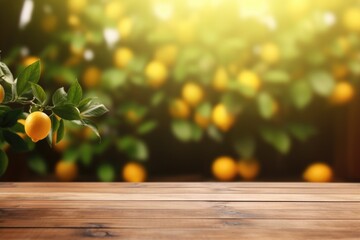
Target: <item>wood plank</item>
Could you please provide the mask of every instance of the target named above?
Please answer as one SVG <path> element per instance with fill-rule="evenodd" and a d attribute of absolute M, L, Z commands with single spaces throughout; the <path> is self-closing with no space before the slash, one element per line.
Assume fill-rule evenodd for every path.
<path fill-rule="evenodd" d="M 329 224 L 334 229 L 330 232 L 322 229 L 323 226 L 330 226 L 326 223 L 318 224 L 311 222 L 304 226 L 302 221 L 295 222 L 293 228 L 288 228 L 286 224 L 292 221 L 283 221 L 283 223 L 278 223 L 272 224 L 269 222 L 266 227 L 259 225 L 255 228 L 251 228 L 245 224 L 236 225 L 239 229 L 174 229 L 110 229 L 88 228 L 83 229 L 69 228 L 62 229 L 50 228 L 39 228 L 35 229 L 27 228 L 10 228 L 0 229 L 0 235 L 3 239 L 12 240 L 22 240 L 29 239 L 46 240 L 50 239 L 54 240 L 61 239 L 73 240 L 84 239 L 106 239 L 110 238 L 131 240 L 136 239 L 190 239 L 280 239 L 358 239 L 360 233 L 358 229 L 350 231 L 350 228 L 336 228 L 336 224 Z"/>
<path fill-rule="evenodd" d="M 65 208 L 72 209 L 91 209 L 95 208 L 108 209 L 146 209 L 161 210 L 159 209 L 170 210 L 177 209 L 192 210 L 205 209 L 203 210 L 220 209 L 229 209 L 244 210 L 248 209 L 267 210 L 281 210 L 281 209 L 290 211 L 295 210 L 328 210 L 330 209 L 342 211 L 349 211 L 357 209 L 360 209 L 360 202 L 343 202 L 339 204 L 336 202 L 259 202 L 227 202 L 205 201 L 190 202 L 186 201 L 105 201 L 79 201 L 75 200 L 67 201 L 58 201 L 36 200 L 4 201 L 0 201 L 1 208 L 25 209 L 29 208 L 31 209 L 35 208 L 40 209 L 44 208 L 47 209 L 61 209 Z"/>
<path fill-rule="evenodd" d="M 2 193 L 20 193 L 24 194 L 28 193 L 39 192 L 54 193 L 52 192 L 85 193 L 89 193 L 96 192 L 107 193 L 130 194 L 168 194 L 169 192 L 175 194 L 231 194 L 235 193 L 250 194 L 254 194 L 258 193 L 265 194 L 295 194 L 293 193 L 302 194 L 353 194 L 355 193 L 360 194 L 360 189 L 348 188 L 340 188 L 335 190 L 330 188 L 276 188 L 272 187 L 266 188 L 257 188 L 235 187 L 209 188 L 205 187 L 201 188 L 158 188 L 144 188 L 140 190 L 137 188 L 132 188 L 110 187 L 98 189 L 99 188 L 69 188 L 61 186 L 62 187 L 43 187 L 39 188 L 35 187 L 21 188 L 10 188 L 2 189 Z"/>
<path fill-rule="evenodd" d="M 265 189 L 270 187 L 273 188 L 316 188 L 325 189 L 333 188 L 337 189 L 341 188 L 360 189 L 360 183 L 317 183 L 295 182 L 247 182 L 170 182 L 158 183 L 154 182 L 136 183 L 129 183 L 119 182 L 115 183 L 81 182 L 68 183 L 48 182 L 0 182 L 0 188 L 26 188 L 33 187 L 40 188 L 45 187 L 49 188 L 64 187 L 69 189 L 72 188 L 88 188 L 92 189 L 117 188 L 142 188 L 140 189 L 149 188 L 214 188 L 218 189 L 235 187 L 254 188 L 258 188 Z"/>
<path fill-rule="evenodd" d="M 101 200 L 105 201 L 112 200 L 139 201 L 145 200 L 150 201 L 326 201 L 337 202 L 360 201 L 360 194 L 281 194 L 264 194 L 260 193 L 256 194 L 236 193 L 232 194 L 173 194 L 169 193 L 165 194 L 144 194 L 140 193 L 134 194 L 101 193 L 101 189 L 93 193 L 63 192 L 32 192 L 30 195 L 27 191 L 21 192 L 0 192 L 0 199 L 5 200 L 84 200 Z"/>

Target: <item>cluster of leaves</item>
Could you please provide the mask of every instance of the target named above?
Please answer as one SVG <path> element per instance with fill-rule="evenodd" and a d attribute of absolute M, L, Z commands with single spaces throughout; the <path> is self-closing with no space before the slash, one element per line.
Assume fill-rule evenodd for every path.
<path fill-rule="evenodd" d="M 51 98 L 38 83 L 40 79 L 41 71 L 40 61 L 37 61 L 22 70 L 15 80 L 6 64 L 0 61 L 0 84 L 5 90 L 5 96 L 4 100 L 0 105 L 0 142 L 2 146 L 6 142 L 14 151 L 26 151 L 30 150 L 34 147 L 29 140 L 19 136 L 19 133 L 24 134 L 24 125 L 18 122 L 18 120 L 26 117 L 27 112 L 41 111 L 48 112 L 51 122 L 51 131 L 46 139 L 51 147 L 53 139 L 57 143 L 63 139 L 65 127 L 64 120 L 71 121 L 79 125 L 89 127 L 100 137 L 99 133 L 96 126 L 90 118 L 99 117 L 108 111 L 106 107 L 94 98 L 82 98 L 82 89 L 78 81 L 74 81 L 66 92 L 63 87 L 58 89 L 53 93 Z M 8 160 L 5 151 L 1 150 L 0 169 L 0 174 L 4 173 Z M 12 107 L 12 106 L 24 105 L 26 107 Z"/>

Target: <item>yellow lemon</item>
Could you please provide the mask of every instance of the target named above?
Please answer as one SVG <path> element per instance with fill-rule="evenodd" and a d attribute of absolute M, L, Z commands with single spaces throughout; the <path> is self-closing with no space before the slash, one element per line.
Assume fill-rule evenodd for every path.
<path fill-rule="evenodd" d="M 224 181 L 230 181 L 234 179 L 236 177 L 237 173 L 237 168 L 235 160 L 233 158 L 225 156 L 221 156 L 221 157 L 216 158 L 212 165 L 212 172 L 215 177 L 219 180 Z"/>
<path fill-rule="evenodd" d="M 179 118 L 184 119 L 189 117 L 190 113 L 190 109 L 188 105 L 184 100 L 180 99 L 175 99 L 177 100 L 173 100 L 170 104 L 170 109 L 169 109 L 171 116 L 175 118 Z"/>
<path fill-rule="evenodd" d="M 360 8 L 354 7 L 353 7 L 346 9 L 343 15 L 343 24 L 345 28 L 351 31 L 360 31 Z"/>
<path fill-rule="evenodd" d="M 156 88 L 157 88 L 163 85 L 167 79 L 168 75 L 168 71 L 165 65 L 161 62 L 155 60 L 148 63 L 148 64 L 145 69 L 145 74 L 147 78 L 148 83 L 151 87 Z"/>
<path fill-rule="evenodd" d="M 67 182 L 74 181 L 76 178 L 78 174 L 78 168 L 76 164 L 77 163 L 62 160 L 58 162 L 57 163 L 55 167 L 55 174 L 58 180 L 60 181 Z"/>
<path fill-rule="evenodd" d="M 4 101 L 5 95 L 5 91 L 2 85 L 0 85 L 0 104 Z"/>
<path fill-rule="evenodd" d="M 260 55 L 263 61 L 270 64 L 273 64 L 279 61 L 280 55 L 279 49 L 277 45 L 273 43 L 269 42 L 270 43 L 266 43 L 261 47 L 261 51 Z"/>
<path fill-rule="evenodd" d="M 25 131 L 27 135 L 31 138 L 33 142 L 36 142 L 45 138 L 49 134 L 51 127 L 51 121 L 49 117 L 45 113 L 38 111 L 32 113 L 26 118 L 25 125 Z"/>
<path fill-rule="evenodd" d="M 255 72 L 248 70 L 244 70 L 239 74 L 237 79 L 241 86 L 245 87 L 253 91 L 257 92 L 259 89 L 261 85 L 261 82 L 258 76 Z"/>
<path fill-rule="evenodd" d="M 130 162 L 125 165 L 122 171 L 122 176 L 124 181 L 129 182 L 143 182 L 146 180 L 147 174 L 145 169 L 141 164 L 133 162 Z"/>
<path fill-rule="evenodd" d="M 230 113 L 224 104 L 218 104 L 213 108 L 212 112 L 212 116 L 211 114 L 212 121 L 220 130 L 224 131 L 224 132 L 229 130 L 233 125 L 235 121 L 235 117 Z"/>
<path fill-rule="evenodd" d="M 224 91 L 227 89 L 228 83 L 228 75 L 225 69 L 226 68 L 220 67 L 216 70 L 214 78 L 212 82 L 212 85 L 214 89 L 220 92 Z"/>
<path fill-rule="evenodd" d="M 173 65 L 177 57 L 178 52 L 178 48 L 177 45 L 173 44 L 166 44 L 156 49 L 155 55 L 155 59 L 158 61 L 162 62 L 166 65 L 169 66 Z"/>
<path fill-rule="evenodd" d="M 353 99 L 355 95 L 355 91 L 352 85 L 347 82 L 338 82 L 335 86 L 335 87 L 331 96 L 330 97 L 331 102 L 337 105 L 345 104 L 349 102 Z"/>
<path fill-rule="evenodd" d="M 249 181 L 253 180 L 258 176 L 260 169 L 260 165 L 258 161 L 256 160 L 250 159 L 241 159 L 238 163 L 238 172 L 242 179 Z"/>
<path fill-rule="evenodd" d="M 176 31 L 177 36 L 179 41 L 182 43 L 189 43 L 193 41 L 195 36 L 195 23 L 193 19 L 188 19 L 190 20 L 184 20 L 177 22 Z"/>
<path fill-rule="evenodd" d="M 114 0 L 112 1 L 111 1 L 105 5 L 105 16 L 110 19 L 115 20 L 113 19 L 117 19 L 121 17 L 124 11 L 124 7 L 122 3 L 120 1 Z"/>
<path fill-rule="evenodd" d="M 74 13 L 78 13 L 82 12 L 85 8 L 87 4 L 87 0 L 68 0 L 67 3 L 67 4 L 69 11 Z"/>
<path fill-rule="evenodd" d="M 203 99 L 204 95 L 202 88 L 197 84 L 192 82 L 189 82 L 185 84 L 182 89 L 182 97 L 189 105 L 194 107 L 195 106 Z"/>
<path fill-rule="evenodd" d="M 121 19 L 118 24 L 117 27 L 120 34 L 120 38 L 124 39 L 128 38 L 132 30 L 133 26 L 133 22 L 131 18 L 127 17 L 122 19 Z"/>
<path fill-rule="evenodd" d="M 94 66 L 89 66 L 91 67 L 86 68 L 82 76 L 82 81 L 83 85 L 87 88 L 92 88 L 98 86 L 100 82 L 101 76 L 101 71 L 98 67 Z"/>
<path fill-rule="evenodd" d="M 207 128 L 210 123 L 210 118 L 208 117 L 206 117 L 202 115 L 198 112 L 196 112 L 194 116 L 194 122 L 200 127 L 204 129 Z"/>
<path fill-rule="evenodd" d="M 133 52 L 128 48 L 124 47 L 120 47 L 115 50 L 114 57 L 113 62 L 114 60 L 114 65 L 119 68 L 126 68 L 134 56 Z"/>
<path fill-rule="evenodd" d="M 311 182 L 329 182 L 331 181 L 333 177 L 333 173 L 331 167 L 324 163 L 314 163 L 309 166 L 306 169 L 303 174 L 304 181 L 305 180 Z"/>

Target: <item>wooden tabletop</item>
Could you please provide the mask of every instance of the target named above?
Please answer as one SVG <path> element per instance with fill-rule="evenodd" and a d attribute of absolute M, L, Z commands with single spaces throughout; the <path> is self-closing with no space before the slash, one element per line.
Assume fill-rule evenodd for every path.
<path fill-rule="evenodd" d="M 326 184 L 294 183 L 207 183 L 0 183 L 0 239 L 8 240 L 21 239 L 55 240 L 60 239 L 72 240 L 85 239 L 199 239 L 360 239 L 360 184 L 350 183 L 330 183 Z"/>

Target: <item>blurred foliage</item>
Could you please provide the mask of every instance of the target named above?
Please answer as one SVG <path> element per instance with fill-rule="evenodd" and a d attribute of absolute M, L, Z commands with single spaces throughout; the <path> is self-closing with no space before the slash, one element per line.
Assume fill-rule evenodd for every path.
<path fill-rule="evenodd" d="M 59 84 L 68 83 L 77 75 L 82 86 L 87 89 L 87 96 L 97 96 L 111 111 L 106 117 L 97 121 L 103 140 L 100 144 L 90 133 L 72 130 L 75 126 L 69 125 L 64 140 L 66 146 L 60 149 L 63 159 L 73 159 L 86 168 L 96 165 L 99 181 L 113 181 L 119 166 L 117 157 L 105 162 L 99 156 L 116 150 L 122 160 L 142 162 L 146 161 L 151 153 L 144 136 L 159 127 L 164 131 L 171 131 L 174 137 L 183 142 L 198 142 L 209 138 L 221 144 L 227 138 L 237 154 L 236 158 L 256 159 L 257 147 L 260 141 L 267 143 L 282 155 L 290 152 L 294 141 L 304 142 L 316 133 L 316 126 L 295 117 L 315 103 L 323 107 L 345 105 L 353 99 L 358 84 L 360 71 L 360 2 L 356 0 L 341 1 L 337 0 L 293 0 L 185 1 L 166 1 L 68 0 L 63 13 L 59 13 L 57 3 L 34 4 L 38 9 L 35 25 L 50 40 L 35 57 L 30 46 L 16 46 L 3 60 L 12 66 L 26 65 L 34 59 L 40 58 L 45 67 L 42 73 L 44 84 L 50 88 Z M 29 164 L 36 172 L 43 173 L 46 167 L 35 157 Z M 170 125 L 164 125 L 160 120 L 165 115 L 169 115 Z M 92 111 L 97 110 L 94 104 Z"/>

